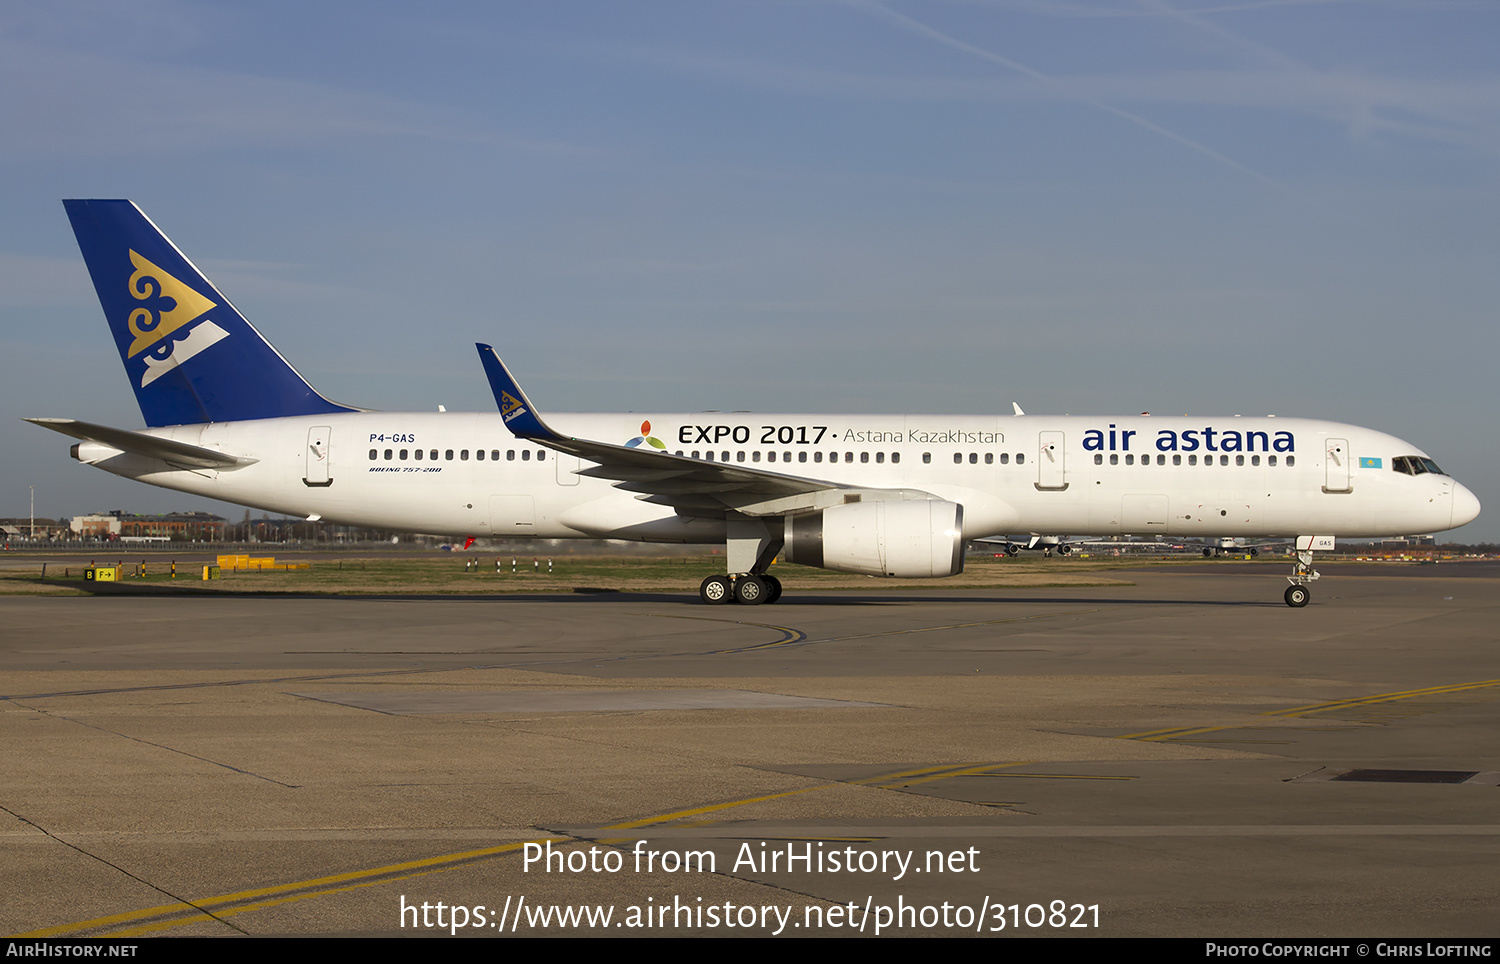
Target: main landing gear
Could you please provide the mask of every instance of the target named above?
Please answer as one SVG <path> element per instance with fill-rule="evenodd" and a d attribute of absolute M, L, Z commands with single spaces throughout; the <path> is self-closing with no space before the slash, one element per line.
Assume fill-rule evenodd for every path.
<path fill-rule="evenodd" d="M 706 604 L 717 605 L 733 602 L 746 605 L 774 604 L 782 595 L 782 586 L 777 578 L 766 574 L 745 573 L 737 576 L 711 576 L 705 579 L 700 586 L 700 597 Z"/>
<path fill-rule="evenodd" d="M 709 576 L 700 585 L 700 597 L 705 604 L 718 605 L 733 602 L 745 605 L 759 605 L 777 602 L 783 590 L 779 580 L 765 573 L 783 547 L 779 520 L 774 534 L 765 519 L 730 514 L 726 519 L 726 562 L 730 575 Z"/>

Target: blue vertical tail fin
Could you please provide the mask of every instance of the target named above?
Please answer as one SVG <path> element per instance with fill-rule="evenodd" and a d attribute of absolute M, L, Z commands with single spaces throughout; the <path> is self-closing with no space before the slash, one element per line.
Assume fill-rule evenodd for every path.
<path fill-rule="evenodd" d="M 129 200 L 67 200 L 63 201 L 147 427 L 323 414 L 356 410 L 329 401 L 315 391 L 150 220 Z"/>

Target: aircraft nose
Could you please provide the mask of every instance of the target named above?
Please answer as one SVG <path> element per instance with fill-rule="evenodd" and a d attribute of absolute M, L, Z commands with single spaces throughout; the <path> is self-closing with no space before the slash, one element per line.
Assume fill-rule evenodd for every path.
<path fill-rule="evenodd" d="M 1473 493 L 1461 484 L 1455 483 L 1454 485 L 1451 527 L 1461 526 L 1477 518 L 1481 510 L 1480 502 Z"/>

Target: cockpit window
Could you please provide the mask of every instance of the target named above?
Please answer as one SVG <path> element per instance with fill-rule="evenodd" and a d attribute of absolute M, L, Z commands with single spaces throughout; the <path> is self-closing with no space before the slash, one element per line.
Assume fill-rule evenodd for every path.
<path fill-rule="evenodd" d="M 1434 461 L 1428 458 L 1415 456 L 1397 457 L 1392 460 L 1392 467 L 1395 471 L 1414 476 L 1429 473 L 1440 475 L 1444 474 Z"/>

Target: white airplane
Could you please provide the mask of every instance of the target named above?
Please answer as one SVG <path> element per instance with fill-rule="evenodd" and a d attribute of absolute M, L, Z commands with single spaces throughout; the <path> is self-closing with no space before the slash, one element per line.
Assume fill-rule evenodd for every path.
<path fill-rule="evenodd" d="M 490 347 L 478 346 L 500 413 L 380 413 L 337 404 L 317 393 L 172 243 L 128 200 L 64 201 L 147 427 L 141 432 L 64 419 L 30 421 L 81 440 L 71 452 L 81 462 L 142 482 L 308 519 L 427 533 L 501 537 L 617 539 L 726 545 L 727 573 L 705 579 L 699 592 L 705 602 L 774 603 L 781 585 L 766 569 L 778 555 L 794 563 L 873 576 L 942 577 L 962 572 L 965 542 L 1015 531 L 1162 534 L 1175 537 L 1265 536 L 1297 539 L 1298 557 L 1284 600 L 1293 607 L 1308 603 L 1314 551 L 1332 548 L 1335 537 L 1378 536 L 1452 529 L 1477 517 L 1480 502 L 1414 445 L 1383 433 L 1340 423 L 1288 418 L 669 414 L 560 414 L 544 420 Z"/>
<path fill-rule="evenodd" d="M 1008 555 L 1014 557 L 1024 550 L 1041 551 L 1050 557 L 1054 552 L 1064 557 L 1081 548 L 1096 547 L 1102 549 L 1112 549 L 1146 547 L 1155 547 L 1164 550 L 1172 548 L 1171 544 L 1156 540 L 1106 539 L 1093 539 L 1086 537 L 1070 537 L 1059 535 L 1030 534 L 1026 536 L 976 539 L 974 543 L 984 545 L 997 545 Z"/>
<path fill-rule="evenodd" d="M 1015 556 L 1024 550 L 1041 551 L 1049 557 L 1054 552 L 1065 556 L 1070 554 L 1077 546 L 1091 544 L 1087 539 L 1070 539 L 1064 536 L 1031 534 L 1026 536 L 1016 537 L 1007 536 L 995 538 L 983 538 L 974 540 L 975 544 L 995 545 L 1008 555 Z"/>
<path fill-rule="evenodd" d="M 1212 558 L 1219 555 L 1242 555 L 1259 556 L 1260 550 L 1291 545 L 1291 539 L 1250 541 L 1242 537 L 1218 537 L 1220 538 L 1197 541 L 1188 541 L 1188 545 L 1200 546 L 1204 558 Z"/>

